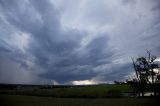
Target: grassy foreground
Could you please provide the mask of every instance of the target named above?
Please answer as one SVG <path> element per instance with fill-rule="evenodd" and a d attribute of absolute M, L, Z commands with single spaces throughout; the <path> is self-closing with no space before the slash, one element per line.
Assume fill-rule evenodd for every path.
<path fill-rule="evenodd" d="M 98 99 L 82 99 L 64 98 L 60 98 L 44 97 L 32 96 L 14 95 L 0 95 L 0 106 L 159 106 L 160 102 L 159 104 L 158 98 L 122 98 Z"/>
<path fill-rule="evenodd" d="M 91 86 L 77 87 L 69 87 L 65 88 L 61 87 L 57 88 L 47 88 L 40 89 L 42 88 L 38 88 L 30 87 L 32 88 L 23 87 L 19 89 L 15 89 L 9 90 L 4 89 L 0 90 L 0 94 L 10 94 L 17 95 L 15 94 L 22 95 L 38 96 L 53 97 L 58 97 L 80 98 L 102 98 L 109 97 L 113 92 L 112 96 L 116 96 L 117 97 L 122 95 L 119 93 L 126 92 L 133 92 L 133 88 L 129 85 L 125 84 L 109 84 L 107 85 L 95 85 Z"/>

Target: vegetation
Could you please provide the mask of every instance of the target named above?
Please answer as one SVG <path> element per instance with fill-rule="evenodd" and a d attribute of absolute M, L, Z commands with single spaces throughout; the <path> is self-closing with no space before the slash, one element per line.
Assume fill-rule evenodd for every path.
<path fill-rule="evenodd" d="M 137 60 L 132 59 L 133 61 L 133 65 L 135 70 L 136 76 L 137 78 L 133 80 L 133 83 L 132 83 L 134 87 L 140 96 L 140 94 L 141 92 L 143 97 L 144 96 L 144 92 L 146 91 L 150 91 L 154 92 L 154 96 L 160 96 L 160 73 L 157 71 L 156 73 L 155 69 L 159 69 L 160 67 L 158 63 L 156 63 L 156 56 L 153 55 L 152 56 L 150 51 L 147 51 L 148 56 L 146 57 L 143 56 L 136 59 Z"/>
<path fill-rule="evenodd" d="M 158 106 L 160 103 L 156 102 L 158 101 L 158 98 L 126 98 L 122 98 L 116 99 L 118 98 L 106 99 L 81 99 L 65 98 L 61 98 L 43 97 L 32 96 L 14 95 L 1 95 L 0 98 L 4 98 L 3 99 L 0 103 L 1 106 Z"/>
<path fill-rule="evenodd" d="M 124 93 L 133 92 L 133 91 L 132 87 L 128 84 L 109 84 L 105 85 L 101 85 L 83 86 L 69 86 L 64 88 L 63 86 L 58 88 L 37 88 L 39 87 L 30 88 L 22 87 L 17 89 L 17 88 L 10 90 L 11 89 L 7 90 L 6 89 L 0 90 L 1 95 L 2 94 L 10 94 L 27 95 L 42 96 L 59 97 L 66 97 L 73 98 L 71 97 L 78 98 L 96 98 L 113 97 L 121 97 L 123 92 Z"/>

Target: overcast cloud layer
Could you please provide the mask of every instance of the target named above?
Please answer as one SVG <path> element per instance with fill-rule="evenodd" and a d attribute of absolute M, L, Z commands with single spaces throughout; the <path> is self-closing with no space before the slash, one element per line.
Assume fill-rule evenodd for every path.
<path fill-rule="evenodd" d="M 86 80 L 98 83 L 107 82 L 117 80 L 124 80 L 134 73 L 131 62 L 131 57 L 141 56 L 145 54 L 145 49 L 152 50 L 155 55 L 160 56 L 160 0 L 80 0 L 0 0 L 0 83 L 19 83 L 42 84 L 50 83 L 52 82 L 62 84 L 76 84 L 73 82 Z"/>

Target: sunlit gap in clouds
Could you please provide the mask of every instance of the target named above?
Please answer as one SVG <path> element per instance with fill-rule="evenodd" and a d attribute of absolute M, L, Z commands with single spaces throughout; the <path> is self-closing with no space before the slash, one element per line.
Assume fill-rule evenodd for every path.
<path fill-rule="evenodd" d="M 115 82 L 111 81 L 103 81 L 89 80 L 79 80 L 77 81 L 72 81 L 71 84 L 76 85 L 91 85 L 104 84 L 113 84 Z"/>

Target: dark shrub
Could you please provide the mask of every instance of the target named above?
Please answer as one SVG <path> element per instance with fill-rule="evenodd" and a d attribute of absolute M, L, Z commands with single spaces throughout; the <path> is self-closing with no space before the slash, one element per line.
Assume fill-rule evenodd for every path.
<path fill-rule="evenodd" d="M 111 97 L 109 98 L 116 97 L 121 97 L 121 92 L 118 90 L 109 90 L 107 93 L 107 97 Z"/>

